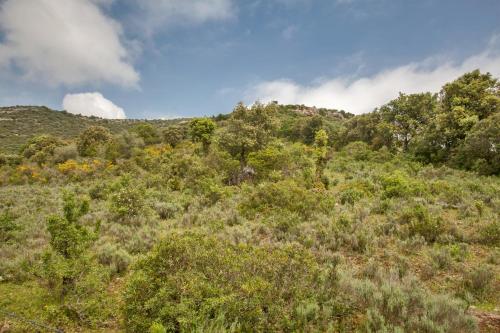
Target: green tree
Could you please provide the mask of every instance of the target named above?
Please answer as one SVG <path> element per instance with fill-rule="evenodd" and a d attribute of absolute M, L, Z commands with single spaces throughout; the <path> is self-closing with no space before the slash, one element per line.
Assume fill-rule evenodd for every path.
<path fill-rule="evenodd" d="M 50 135 L 40 135 L 32 138 L 23 146 L 21 150 L 21 154 L 26 158 L 30 159 L 36 162 L 40 165 L 46 162 L 50 157 L 54 155 L 54 150 L 58 147 L 65 145 L 59 138 L 54 137 Z"/>
<path fill-rule="evenodd" d="M 91 157 L 97 155 L 99 148 L 103 148 L 105 144 L 109 142 L 112 137 L 110 132 L 107 128 L 100 126 L 91 126 L 81 133 L 78 138 L 77 143 L 77 148 L 80 155 L 85 157 L 87 156 Z"/>
<path fill-rule="evenodd" d="M 276 105 L 272 104 L 265 105 L 261 104 L 255 104 L 248 108 L 240 102 L 235 108 L 222 131 L 219 138 L 219 145 L 233 156 L 239 159 L 242 167 L 246 165 L 247 159 L 249 153 L 263 148 L 269 142 L 273 135 L 276 128 L 274 117 Z"/>
<path fill-rule="evenodd" d="M 454 157 L 454 161 L 459 166 L 471 170 L 475 170 L 482 174 L 500 174 L 500 113 L 497 113 L 487 118 L 482 120 L 473 127 L 465 139 L 463 144 L 457 149 L 457 153 Z"/>
<path fill-rule="evenodd" d="M 399 97 L 391 101 L 387 104 L 381 107 L 380 111 L 383 121 L 389 124 L 393 134 L 394 140 L 402 146 L 403 151 L 407 152 L 410 144 L 415 136 L 421 132 L 427 125 L 435 109 L 437 100 L 436 96 L 429 93 L 413 94 L 407 95 L 400 93 Z M 383 131 L 383 128 L 379 126 L 378 131 L 380 135 Z"/>
<path fill-rule="evenodd" d="M 177 125 L 173 125 L 163 129 L 162 133 L 163 137 L 163 141 L 173 147 L 177 146 L 181 141 L 185 139 L 185 129 L 182 127 Z"/>
<path fill-rule="evenodd" d="M 64 203 L 62 216 L 53 216 L 49 217 L 47 227 L 50 237 L 49 242 L 52 250 L 46 259 L 50 259 L 45 268 L 51 272 L 51 277 L 61 282 L 61 293 L 62 298 L 74 289 L 74 282 L 79 272 L 79 263 L 94 237 L 93 233 L 79 223 L 78 220 L 89 211 L 89 202 L 86 200 L 77 200 L 74 194 L 68 192 L 64 194 L 63 199 Z M 51 281 L 58 284 L 58 281 Z"/>
<path fill-rule="evenodd" d="M 437 126 L 436 131 L 441 135 L 441 143 L 448 154 L 463 141 L 473 126 L 479 121 L 499 111 L 500 111 L 500 85 L 496 79 L 492 78 L 491 73 L 481 74 L 478 69 L 474 71 L 465 74 L 456 80 L 443 86 L 440 95 L 441 112 L 437 116 L 435 120 Z"/>
<path fill-rule="evenodd" d="M 323 176 L 324 169 L 328 160 L 328 133 L 323 129 L 319 129 L 315 134 L 314 141 L 316 160 L 316 172 L 317 178 L 321 180 Z"/>
<path fill-rule="evenodd" d="M 145 144 L 148 145 L 156 144 L 160 142 L 161 140 L 160 136 L 156 128 L 152 125 L 148 123 L 142 123 L 136 126 L 135 126 L 133 130 L 139 137 L 143 139 Z"/>
<path fill-rule="evenodd" d="M 202 118 L 198 119 L 195 119 L 191 121 L 189 126 L 190 130 L 189 132 L 191 137 L 194 142 L 202 142 L 203 150 L 206 154 L 208 152 L 213 136 L 216 126 L 214 121 L 210 119 L 206 118 Z"/>

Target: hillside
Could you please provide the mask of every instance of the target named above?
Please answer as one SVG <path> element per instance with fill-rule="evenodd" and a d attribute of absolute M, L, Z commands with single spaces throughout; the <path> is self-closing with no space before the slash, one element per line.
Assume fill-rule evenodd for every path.
<path fill-rule="evenodd" d="M 17 155 L 0 153 L 0 331 L 27 332 L 43 327 L 73 332 L 427 332 L 432 333 L 499 332 L 500 320 L 500 85 L 491 75 L 473 71 L 445 85 L 439 93 L 404 94 L 368 114 L 354 116 L 344 112 L 296 105 L 262 104 L 236 105 L 232 114 L 174 122 L 108 121 L 79 117 L 45 109 L 3 111 L 2 118 L 20 117 L 6 122 L 31 124 L 17 129 L 10 125 L 9 131 L 24 135 L 15 140 L 5 135 L 0 140 L 25 146 Z"/>
<path fill-rule="evenodd" d="M 113 133 L 118 133 L 128 129 L 141 122 L 147 122 L 161 127 L 176 122 L 175 120 L 136 120 L 132 119 L 120 120 L 115 120 L 103 119 L 95 117 L 87 117 L 68 113 L 64 111 L 55 111 L 43 106 L 12 106 L 10 107 L 0 107 L 0 136 L 1 150 L 11 153 L 17 153 L 24 143 L 34 136 L 44 134 L 48 134 L 66 139 L 74 139 L 85 129 L 93 125 L 97 125 L 106 127 Z"/>

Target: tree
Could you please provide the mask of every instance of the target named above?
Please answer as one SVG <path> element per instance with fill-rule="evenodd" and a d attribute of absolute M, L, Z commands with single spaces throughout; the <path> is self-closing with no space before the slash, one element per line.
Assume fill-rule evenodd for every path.
<path fill-rule="evenodd" d="M 145 144 L 148 145 L 156 144 L 160 142 L 160 136 L 156 128 L 152 125 L 148 123 L 142 123 L 138 125 L 132 130 L 139 136 L 139 137 L 143 139 Z"/>
<path fill-rule="evenodd" d="M 79 273 L 78 264 L 93 238 L 93 234 L 85 227 L 78 223 L 79 219 L 89 211 L 89 202 L 86 200 L 78 201 L 72 193 L 65 193 L 63 197 L 64 204 L 63 209 L 64 212 L 62 216 L 51 216 L 48 220 L 48 231 L 50 235 L 50 240 L 51 252 L 46 267 L 50 271 L 53 278 L 56 277 L 56 280 L 60 280 L 62 286 L 61 295 L 63 297 L 73 289 L 75 280 Z"/>
<path fill-rule="evenodd" d="M 183 127 L 177 125 L 173 125 L 163 129 L 162 136 L 163 134 L 163 141 L 173 147 L 177 146 L 181 141 L 185 139 L 185 131 Z"/>
<path fill-rule="evenodd" d="M 87 156 L 91 157 L 97 155 L 99 148 L 103 148 L 106 143 L 110 141 L 112 137 L 110 132 L 107 128 L 100 126 L 91 126 L 81 133 L 77 141 L 77 148 L 80 155 L 85 157 Z"/>
<path fill-rule="evenodd" d="M 211 144 L 213 136 L 216 126 L 213 120 L 206 118 L 202 118 L 198 119 L 195 119 L 191 121 L 189 126 L 190 130 L 190 136 L 194 142 L 202 142 L 203 150 L 206 154 L 208 152 L 210 144 Z"/>
<path fill-rule="evenodd" d="M 456 80 L 443 86 L 440 95 L 440 111 L 434 120 L 437 126 L 436 130 L 440 134 L 442 143 L 448 155 L 455 147 L 459 146 L 473 126 L 478 122 L 499 111 L 500 111 L 500 85 L 498 81 L 492 77 L 490 73 L 482 74 L 476 70 L 465 74 Z"/>
<path fill-rule="evenodd" d="M 387 104 L 381 107 L 380 110 L 382 121 L 390 125 L 395 141 L 402 145 L 403 151 L 407 152 L 410 144 L 415 136 L 421 132 L 427 125 L 435 108 L 437 100 L 436 96 L 429 93 L 413 94 L 407 95 L 400 93 L 399 97 L 391 101 Z M 384 128 L 379 125 L 378 132 L 383 133 Z"/>
<path fill-rule="evenodd" d="M 321 180 L 323 176 L 324 169 L 328 160 L 327 158 L 328 152 L 328 135 L 324 129 L 320 129 L 315 134 L 314 141 L 316 160 L 316 174 L 318 179 Z"/>
<path fill-rule="evenodd" d="M 487 118 L 482 120 L 473 127 L 465 139 L 463 144 L 458 147 L 456 155 L 454 157 L 454 161 L 457 165 L 466 169 L 478 171 L 479 173 L 488 175 L 493 174 L 500 174 L 500 113 L 497 113 Z"/>
<path fill-rule="evenodd" d="M 54 155 L 54 150 L 58 147 L 65 145 L 59 138 L 54 137 L 50 135 L 40 135 L 32 138 L 22 147 L 21 152 L 24 157 L 32 160 L 36 162 L 40 165 L 46 162 L 50 157 Z"/>
<path fill-rule="evenodd" d="M 274 116 L 276 106 L 272 104 L 265 105 L 261 104 L 255 104 L 248 108 L 240 102 L 235 108 L 222 131 L 219 140 L 219 145 L 233 156 L 239 159 L 242 167 L 246 166 L 247 158 L 249 153 L 263 148 L 270 140 L 276 128 Z"/>

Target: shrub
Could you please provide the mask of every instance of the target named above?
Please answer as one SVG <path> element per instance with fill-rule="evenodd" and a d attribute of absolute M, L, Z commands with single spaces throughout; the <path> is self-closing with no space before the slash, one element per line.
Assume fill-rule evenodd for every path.
<path fill-rule="evenodd" d="M 181 209 L 178 204 L 167 202 L 158 202 L 154 204 L 154 209 L 157 213 L 161 219 L 169 219 L 175 217 L 175 216 Z"/>
<path fill-rule="evenodd" d="M 467 290 L 468 290 L 481 300 L 487 293 L 490 289 L 493 280 L 495 276 L 494 271 L 489 266 L 485 265 L 480 265 L 472 269 L 472 270 L 465 274 L 464 280 L 464 284 Z"/>
<path fill-rule="evenodd" d="M 7 211 L 0 214 L 0 241 L 2 242 L 6 242 L 13 239 L 16 231 L 18 231 L 22 228 L 15 222 L 16 218 L 14 215 Z"/>
<path fill-rule="evenodd" d="M 415 277 L 408 275 L 401 279 L 396 272 L 387 273 L 379 271 L 373 281 L 366 279 L 360 280 L 348 275 L 340 279 L 340 287 L 343 291 L 345 298 L 352 302 L 354 306 L 365 312 L 365 317 L 362 323 L 362 332 L 475 332 L 477 328 L 474 319 L 466 314 L 466 305 L 457 300 L 445 295 L 432 295 L 420 286 Z"/>
<path fill-rule="evenodd" d="M 479 236 L 480 234 L 479 240 L 481 243 L 488 244 L 494 246 L 500 246 L 500 220 L 495 220 L 497 221 L 490 222 L 482 226 L 479 231 Z"/>
<path fill-rule="evenodd" d="M 352 142 L 343 148 L 343 152 L 348 156 L 349 156 L 358 161 L 364 161 L 369 160 L 371 156 L 373 153 L 369 146 L 365 142 L 359 141 L 355 141 L 357 142 Z"/>
<path fill-rule="evenodd" d="M 140 190 L 136 188 L 131 185 L 127 185 L 111 195 L 111 211 L 120 217 L 130 217 L 137 216 L 143 211 L 144 203 L 143 195 Z"/>
<path fill-rule="evenodd" d="M 251 190 L 247 186 L 245 197 L 239 207 L 242 213 L 249 217 L 255 217 L 258 213 L 263 214 L 284 210 L 299 214 L 304 219 L 310 219 L 314 213 L 321 211 L 325 211 L 329 209 L 334 205 L 333 201 L 328 197 L 312 190 L 308 190 L 298 185 L 292 181 L 282 181 L 275 183 L 264 183 L 260 184 Z"/>
<path fill-rule="evenodd" d="M 132 261 L 132 257 L 125 249 L 121 248 L 116 244 L 109 243 L 105 243 L 97 249 L 97 256 L 100 263 L 101 264 L 109 267 L 112 274 L 120 274 L 125 272 L 129 266 Z"/>
<path fill-rule="evenodd" d="M 186 129 L 183 127 L 175 125 L 166 128 L 162 130 L 163 142 L 164 142 L 168 144 L 172 147 L 176 147 L 181 141 L 185 139 L 186 135 Z"/>
<path fill-rule="evenodd" d="M 53 159 L 55 163 L 63 163 L 71 159 L 76 159 L 78 155 L 78 151 L 76 145 L 74 144 L 69 144 L 71 145 L 61 146 L 54 149 L 54 155 Z"/>
<path fill-rule="evenodd" d="M 5 165 L 10 166 L 14 166 L 18 165 L 22 163 L 22 158 L 20 155 L 8 154 L 4 154 L 0 153 L 0 167 Z"/>
<path fill-rule="evenodd" d="M 407 197 L 411 195 L 422 194 L 424 191 L 423 185 L 421 183 L 411 180 L 406 174 L 399 170 L 397 170 L 393 173 L 388 175 L 381 176 L 381 184 L 384 191 L 382 196 L 386 198 L 397 197 Z"/>
<path fill-rule="evenodd" d="M 435 248 L 431 251 L 430 255 L 433 262 L 438 269 L 442 269 L 447 268 L 451 265 L 452 261 L 452 256 L 450 250 L 447 248 L 443 247 L 441 248 Z"/>
<path fill-rule="evenodd" d="M 443 231 L 443 223 L 441 218 L 432 216 L 426 207 L 420 204 L 418 204 L 407 210 L 402 213 L 402 214 L 399 218 L 400 223 L 408 225 L 410 236 L 420 235 L 420 236 L 424 237 L 426 241 L 431 242 L 436 241 Z"/>
<path fill-rule="evenodd" d="M 111 140 L 111 135 L 110 131 L 106 128 L 101 126 L 91 126 L 81 133 L 78 138 L 77 143 L 77 149 L 80 155 L 85 157 L 87 156 L 92 157 L 97 155 L 100 149 L 104 149 L 104 145 Z"/>
<path fill-rule="evenodd" d="M 156 128 L 152 125 L 148 123 L 141 123 L 143 124 L 136 125 L 133 129 L 134 132 L 141 138 L 142 138 L 145 144 L 148 145 L 156 144 L 160 142 L 160 136 Z"/>
<path fill-rule="evenodd" d="M 21 152 L 24 157 L 32 160 L 36 162 L 40 165 L 48 160 L 54 153 L 55 148 L 63 144 L 61 140 L 55 137 L 48 135 L 41 135 L 32 138 L 22 147 Z"/>
<path fill-rule="evenodd" d="M 160 323 L 168 331 L 195 331 L 203 327 L 209 327 L 214 321 L 223 320 L 219 328 L 229 329 L 237 323 L 240 331 L 284 331 L 325 330 L 327 325 L 337 321 L 335 308 L 332 303 L 335 290 L 333 283 L 332 272 L 327 269 L 323 270 L 307 252 L 296 246 L 289 246 L 281 248 L 255 247 L 242 245 L 236 246 L 212 238 L 199 235 L 180 235 L 172 234 L 158 244 L 148 256 L 139 261 L 127 283 L 124 295 L 124 317 L 127 330 L 133 332 L 143 332 L 148 330 L 153 323 Z"/>

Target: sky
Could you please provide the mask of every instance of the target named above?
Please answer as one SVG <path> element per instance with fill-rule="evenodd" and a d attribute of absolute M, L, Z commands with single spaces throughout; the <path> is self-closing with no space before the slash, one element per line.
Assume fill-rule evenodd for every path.
<path fill-rule="evenodd" d="M 442 85 L 475 68 L 500 78 L 500 0 L 0 0 L 0 106 L 21 105 L 43 105 L 72 113 L 112 118 L 164 119 L 182 117 L 207 116 L 230 112 L 239 101 L 249 104 L 276 100 L 283 104 L 298 104 L 339 109 L 357 114 L 366 113 L 396 97 L 399 93 L 438 92 Z"/>

